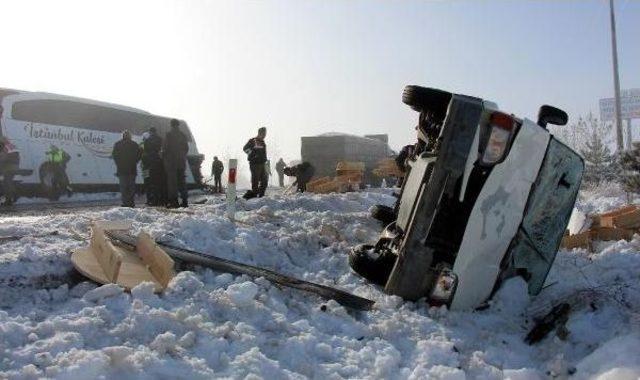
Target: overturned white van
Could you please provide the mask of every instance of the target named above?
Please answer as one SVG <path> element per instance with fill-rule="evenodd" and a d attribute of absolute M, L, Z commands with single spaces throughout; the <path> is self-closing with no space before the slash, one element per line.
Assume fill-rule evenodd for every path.
<path fill-rule="evenodd" d="M 547 124 L 565 125 L 569 116 L 563 111 L 547 105 L 541 107 L 537 122 L 500 111 L 495 103 L 482 99 L 419 86 L 406 86 L 402 101 L 419 113 L 418 136 L 415 153 L 406 159 L 408 168 L 395 209 L 389 210 L 385 228 L 375 245 L 359 245 L 352 250 L 349 259 L 354 272 L 383 287 L 387 292 L 413 301 L 425 297 L 432 304 L 445 304 L 457 310 L 478 308 L 496 291 L 505 279 L 520 275 L 528 284 L 529 294 L 536 295 L 541 291 L 568 223 L 580 186 L 584 165 L 582 157 L 552 136 L 546 128 Z"/>
<path fill-rule="evenodd" d="M 0 88 L 0 136 L 7 140 L 10 149 L 18 152 L 20 157 L 19 168 L 16 178 L 20 195 L 35 196 L 45 196 L 54 200 L 58 196 L 50 186 L 48 180 L 46 152 L 53 146 L 57 146 L 69 154 L 70 158 L 66 166 L 66 171 L 71 187 L 77 192 L 117 191 L 117 181 L 115 164 L 111 157 L 113 145 L 119 140 L 124 129 L 131 131 L 134 140 L 139 142 L 143 133 L 151 127 L 155 127 L 162 138 L 170 128 L 170 118 L 154 115 L 138 109 L 102 102 L 60 95 L 37 92 L 30 92 Z M 194 138 L 185 122 L 180 120 L 180 127 L 187 137 L 189 143 L 187 181 L 188 186 L 192 188 L 198 186 L 201 181 L 200 165 L 205 157 L 198 152 Z M 143 180 L 139 173 L 136 183 L 142 184 Z"/>

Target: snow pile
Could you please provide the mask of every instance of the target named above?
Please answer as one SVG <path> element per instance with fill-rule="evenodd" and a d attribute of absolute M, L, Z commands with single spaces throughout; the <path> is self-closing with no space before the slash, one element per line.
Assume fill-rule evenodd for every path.
<path fill-rule="evenodd" d="M 593 256 L 582 251 L 560 252 L 543 294 L 530 300 L 522 279 L 508 280 L 485 311 L 451 312 L 387 295 L 351 272 L 345 255 L 353 245 L 375 240 L 381 227 L 367 215 L 370 207 L 379 203 L 391 205 L 396 200 L 385 191 L 346 194 L 275 196 L 238 203 L 238 224 L 225 219 L 223 199 L 213 197 L 207 204 L 194 206 L 187 212 L 163 212 L 152 209 L 112 209 L 51 216 L 16 217 L 0 220 L 0 235 L 31 234 L 57 229 L 60 235 L 25 238 L 0 244 L 0 378 L 169 378 L 256 377 L 282 379 L 288 378 L 509 379 L 542 379 L 550 376 L 606 379 L 637 378 L 640 374 L 639 288 L 640 240 L 603 244 Z M 373 311 L 355 312 L 311 294 L 277 286 L 263 279 L 215 272 L 199 267 L 178 273 L 163 295 L 154 294 L 152 284 L 142 284 L 127 293 L 115 285 L 97 286 L 72 273 L 68 252 L 85 244 L 77 236 L 86 236 L 89 219 L 131 219 L 136 230 L 145 229 L 156 238 L 237 261 L 265 267 L 306 280 L 337 287 L 376 301 Z M 522 341 L 537 317 L 559 302 L 570 302 L 572 310 L 565 325 L 569 335 L 552 333 L 538 345 L 530 346 Z M 582 196 L 578 207 L 586 212 L 604 207 L 603 201 Z"/>

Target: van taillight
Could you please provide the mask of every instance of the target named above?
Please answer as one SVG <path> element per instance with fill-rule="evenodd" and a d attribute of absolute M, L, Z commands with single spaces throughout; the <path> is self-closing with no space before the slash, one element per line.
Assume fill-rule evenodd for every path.
<path fill-rule="evenodd" d="M 490 128 L 490 134 L 480 160 L 483 165 L 492 165 L 497 163 L 503 159 L 507 151 L 515 126 L 515 120 L 509 115 L 495 111 L 490 118 L 489 125 L 486 127 Z"/>

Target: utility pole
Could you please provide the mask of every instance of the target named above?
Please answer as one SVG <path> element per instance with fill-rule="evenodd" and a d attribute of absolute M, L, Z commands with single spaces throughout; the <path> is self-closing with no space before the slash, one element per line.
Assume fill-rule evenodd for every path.
<path fill-rule="evenodd" d="M 619 152 L 624 149 L 623 142 L 623 130 L 621 113 L 620 94 L 620 89 L 618 69 L 617 44 L 616 39 L 616 33 L 614 9 L 614 4 L 613 0 L 610 0 L 610 19 L 611 27 L 612 49 L 613 64 L 614 86 L 615 121 L 616 125 L 617 148 Z"/>

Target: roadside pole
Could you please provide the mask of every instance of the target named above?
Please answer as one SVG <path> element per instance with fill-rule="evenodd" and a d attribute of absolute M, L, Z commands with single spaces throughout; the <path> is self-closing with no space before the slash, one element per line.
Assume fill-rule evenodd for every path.
<path fill-rule="evenodd" d="M 227 217 L 233 221 L 235 220 L 236 204 L 236 190 L 237 168 L 237 159 L 230 159 L 228 166 L 228 179 L 226 195 L 227 207 Z"/>
<path fill-rule="evenodd" d="M 621 114 L 620 93 L 620 89 L 618 67 L 617 47 L 614 8 L 614 4 L 613 0 L 610 0 L 610 18 L 611 28 L 612 50 L 614 85 L 615 122 L 616 126 L 617 147 L 618 153 L 624 149 L 623 140 L 623 130 Z"/>

